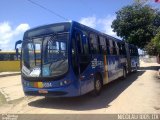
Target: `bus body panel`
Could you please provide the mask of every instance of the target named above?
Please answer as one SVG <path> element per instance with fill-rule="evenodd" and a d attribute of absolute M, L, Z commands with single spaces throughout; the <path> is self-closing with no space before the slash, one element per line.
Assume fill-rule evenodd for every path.
<path fill-rule="evenodd" d="M 130 64 L 129 67 L 130 65 L 130 70 L 131 72 L 137 70 L 139 66 L 139 59 L 138 48 L 135 46 L 131 44 L 128 44 L 128 50 L 129 48 L 128 52 L 130 52 L 129 55 L 130 60 L 129 63 Z"/>
<path fill-rule="evenodd" d="M 104 66 L 103 62 L 103 58 L 102 55 L 93 55 L 90 63 L 82 74 L 80 74 L 79 81 L 80 81 L 81 91 L 81 95 L 85 94 L 93 90 L 94 88 L 94 75 L 97 73 L 101 73 L 99 74 L 103 75 Z"/>
<path fill-rule="evenodd" d="M 126 65 L 126 58 L 123 56 L 108 56 L 108 68 L 109 66 L 108 71 L 109 81 L 112 81 L 122 76 L 123 76 L 123 70 Z"/>

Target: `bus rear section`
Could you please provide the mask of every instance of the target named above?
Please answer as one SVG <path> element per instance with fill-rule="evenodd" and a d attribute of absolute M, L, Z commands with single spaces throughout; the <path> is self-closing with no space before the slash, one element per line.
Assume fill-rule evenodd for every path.
<path fill-rule="evenodd" d="M 135 71 L 137 71 L 140 66 L 139 59 L 138 48 L 135 46 L 131 44 L 126 43 L 127 58 L 128 66 L 128 71 L 129 73 Z"/>
<path fill-rule="evenodd" d="M 135 46 L 130 44 L 129 47 L 130 56 L 131 62 L 131 67 L 132 71 L 137 71 L 140 65 L 139 60 L 138 48 Z"/>

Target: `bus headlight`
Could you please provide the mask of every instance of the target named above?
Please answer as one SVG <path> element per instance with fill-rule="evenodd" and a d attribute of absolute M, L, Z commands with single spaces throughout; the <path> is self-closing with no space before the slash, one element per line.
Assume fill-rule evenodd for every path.
<path fill-rule="evenodd" d="M 65 79 L 64 84 L 67 84 L 69 82 L 66 80 Z"/>
<path fill-rule="evenodd" d="M 69 84 L 69 80 L 65 80 L 60 82 L 60 86 L 63 86 Z"/>

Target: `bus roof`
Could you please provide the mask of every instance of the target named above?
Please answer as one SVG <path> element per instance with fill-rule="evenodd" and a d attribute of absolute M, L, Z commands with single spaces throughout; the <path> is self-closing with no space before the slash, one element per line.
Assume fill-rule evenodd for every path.
<path fill-rule="evenodd" d="M 66 24 L 70 23 L 71 24 L 73 22 L 60 22 L 58 23 L 46 24 L 38 26 L 32 28 L 27 30 L 27 31 L 25 32 L 30 31 L 37 29 L 46 27 L 54 25 L 58 24 L 56 25 L 62 24 Z"/>
<path fill-rule="evenodd" d="M 62 23 L 57 23 L 45 25 L 39 26 L 36 27 L 28 30 L 24 33 L 24 37 L 31 37 L 43 34 L 50 34 L 54 32 L 56 33 L 61 32 L 68 32 L 68 28 L 71 26 L 71 22 L 60 22 Z M 60 27 L 56 28 L 55 27 L 59 26 Z"/>
<path fill-rule="evenodd" d="M 34 28 L 30 29 L 25 32 L 25 34 L 31 31 L 38 30 L 36 29 L 46 28 L 50 26 L 61 25 L 66 24 L 70 24 L 71 26 L 75 26 L 76 28 L 76 26 L 84 29 L 88 31 L 91 31 L 95 33 L 99 34 L 108 38 L 114 40 L 118 42 L 124 42 L 124 41 L 114 37 L 105 33 L 99 31 L 87 26 L 75 21 L 69 21 L 67 22 L 62 22 L 58 23 L 48 24 L 40 26 L 38 26 Z"/>
<path fill-rule="evenodd" d="M 115 40 L 121 41 L 123 40 L 121 40 L 109 35 L 99 31 L 87 26 L 75 21 L 71 21 L 67 22 L 63 22 L 51 24 L 41 25 L 43 26 L 38 26 L 34 28 L 30 29 L 25 32 L 28 32 L 34 30 L 41 29 L 39 28 L 44 28 L 50 26 L 64 24 L 71 24 L 73 26 L 78 26 L 84 28 L 86 30 L 92 31 L 98 34 L 100 34 L 109 38 L 111 38 Z"/>

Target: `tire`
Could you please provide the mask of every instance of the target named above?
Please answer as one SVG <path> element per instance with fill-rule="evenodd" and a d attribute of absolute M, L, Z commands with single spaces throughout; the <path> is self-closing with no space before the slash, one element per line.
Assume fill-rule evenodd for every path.
<path fill-rule="evenodd" d="M 123 79 L 125 79 L 127 75 L 126 69 L 124 67 L 123 69 Z"/>
<path fill-rule="evenodd" d="M 100 95 L 102 89 L 103 83 L 102 85 L 102 80 L 100 76 L 101 75 L 97 75 L 95 76 L 94 85 L 94 89 L 92 93 L 95 97 L 96 96 Z"/>

